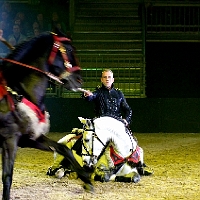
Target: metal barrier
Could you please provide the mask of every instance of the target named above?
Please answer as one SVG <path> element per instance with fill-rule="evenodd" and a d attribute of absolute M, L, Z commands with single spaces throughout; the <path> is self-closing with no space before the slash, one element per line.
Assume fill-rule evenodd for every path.
<path fill-rule="evenodd" d="M 154 1 L 146 7 L 146 21 L 147 41 L 161 41 L 161 42 L 165 41 L 170 42 L 168 41 L 175 42 L 199 42 L 200 24 L 200 5 L 199 1 L 184 1 L 180 2 L 178 1 L 168 2 L 164 2 L 160 3 Z"/>
<path fill-rule="evenodd" d="M 83 78 L 84 83 L 83 84 L 83 88 L 93 91 L 97 87 L 95 86 L 101 85 L 100 79 L 102 70 L 108 68 L 112 70 L 114 74 L 115 82 L 115 87 L 119 88 L 124 94 L 128 98 L 145 98 L 145 67 L 142 63 L 142 58 L 137 57 L 123 56 L 108 56 L 84 55 L 80 55 L 78 56 L 82 70 L 81 74 Z M 73 92 L 67 91 L 61 87 L 50 85 L 52 86 L 48 88 L 47 93 L 48 96 L 56 96 L 64 98 L 80 98 L 80 93 Z"/>

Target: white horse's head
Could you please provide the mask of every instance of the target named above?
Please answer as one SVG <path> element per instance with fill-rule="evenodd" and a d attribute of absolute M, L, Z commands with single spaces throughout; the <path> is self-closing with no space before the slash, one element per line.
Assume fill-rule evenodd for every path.
<path fill-rule="evenodd" d="M 78 118 L 83 125 L 83 130 L 82 147 L 82 157 L 83 165 L 90 168 L 97 163 L 97 158 L 93 153 L 93 149 L 94 143 L 93 145 L 94 139 L 94 127 L 92 119 L 87 119 L 80 117 L 78 117 Z"/>

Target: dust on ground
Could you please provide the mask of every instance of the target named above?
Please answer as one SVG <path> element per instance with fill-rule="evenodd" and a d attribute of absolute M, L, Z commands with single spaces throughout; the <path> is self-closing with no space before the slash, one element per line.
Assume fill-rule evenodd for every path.
<path fill-rule="evenodd" d="M 12 188 L 11 191 L 11 200 L 79 200 L 108 200 L 112 199 L 121 200 L 133 200 L 137 199 L 148 200 L 177 200 L 175 199 L 189 200 L 200 199 L 200 169 L 199 171 L 200 158 L 199 154 L 200 150 L 200 134 L 196 133 L 136 133 L 139 144 L 144 150 L 145 156 L 145 163 L 154 170 L 154 175 L 150 176 L 144 176 L 139 183 L 130 183 L 108 182 L 103 183 L 99 182 L 94 182 L 94 194 L 86 193 L 82 187 L 84 183 L 79 179 L 74 179 L 71 177 L 65 177 L 61 179 L 57 179 L 46 175 L 48 167 L 52 165 L 53 161 L 53 153 L 41 151 L 34 149 L 25 149 L 19 148 L 15 164 Z M 48 136 L 56 141 L 64 136 L 66 133 L 50 133 Z M 0 194 L 2 194 L 2 185 Z"/>

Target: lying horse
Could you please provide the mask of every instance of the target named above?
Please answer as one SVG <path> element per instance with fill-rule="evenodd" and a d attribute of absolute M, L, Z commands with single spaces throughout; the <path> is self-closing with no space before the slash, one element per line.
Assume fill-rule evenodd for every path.
<path fill-rule="evenodd" d="M 143 149 L 137 145 L 137 139 L 133 137 L 130 131 L 124 135 L 118 129 L 121 122 L 109 117 L 101 118 L 94 120 L 94 122 L 101 120 L 104 122 L 100 128 L 102 131 L 102 133 L 98 135 L 99 131 L 94 128 L 94 125 L 93 120 L 79 117 L 79 119 L 83 125 L 83 129 L 74 128 L 71 133 L 60 139 L 58 142 L 63 144 L 67 146 L 74 151 L 73 152 L 78 162 L 84 167 L 89 169 L 94 167 L 95 171 L 94 170 L 93 178 L 103 182 L 113 180 L 111 181 L 130 182 L 138 182 L 140 179 L 140 175 L 150 175 L 153 173 L 150 171 L 144 170 L 146 166 L 143 160 Z M 50 175 L 54 175 L 58 178 L 62 177 L 66 174 L 71 172 L 73 169 L 68 161 L 60 155 L 56 154 L 53 165 L 48 169 L 47 174 Z M 113 126 L 109 126 L 111 122 Z M 109 123 L 107 128 L 106 123 Z M 114 127 L 117 127 L 116 131 Z"/>
<path fill-rule="evenodd" d="M 98 175 L 98 170 L 100 173 L 100 181 L 102 178 L 106 181 L 126 181 L 125 176 L 129 180 L 136 183 L 140 181 L 140 173 L 142 173 L 137 170 L 143 170 L 143 149 L 138 146 L 137 142 L 130 132 L 124 132 L 124 124 L 116 119 L 109 117 L 101 117 L 97 118 L 93 121 L 89 119 L 79 118 L 79 119 L 85 126 L 84 128 L 85 130 L 83 134 L 82 155 L 83 163 L 89 167 L 94 166 L 96 170 L 96 174 Z M 106 173 L 101 173 L 102 169 L 96 167 L 96 165 L 103 154 L 105 155 L 107 164 L 103 167 L 103 171 L 109 171 Z"/>
<path fill-rule="evenodd" d="M 12 184 L 13 170 L 17 149 L 19 147 L 27 147 L 50 151 L 54 150 L 65 157 L 73 166 L 75 170 L 78 174 L 80 179 L 85 183 L 84 187 L 87 191 L 93 189 L 90 179 L 90 174 L 81 167 L 74 157 L 70 149 L 63 145 L 51 140 L 43 134 L 49 132 L 49 115 L 45 108 L 44 99 L 49 80 L 53 80 L 62 85 L 67 89 L 76 91 L 81 86 L 82 82 L 80 71 L 73 47 L 69 39 L 62 34 L 57 34 L 46 32 L 19 45 L 5 58 L 1 58 L 2 62 L 0 66 L 0 146 L 2 149 L 2 170 L 3 192 L 3 200 L 10 200 L 10 189 Z"/>

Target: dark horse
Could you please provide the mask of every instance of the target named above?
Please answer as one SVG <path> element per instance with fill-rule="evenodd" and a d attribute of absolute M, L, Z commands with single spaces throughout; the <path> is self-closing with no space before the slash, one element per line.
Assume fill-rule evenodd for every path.
<path fill-rule="evenodd" d="M 62 35 L 48 32 L 43 34 L 19 45 L 5 58 L 1 58 L 2 62 L 0 66 L 0 146 L 2 149 L 2 164 L 3 200 L 10 200 L 10 189 L 12 184 L 13 170 L 17 149 L 19 147 L 28 147 L 42 150 L 51 151 L 53 150 L 63 155 L 75 168 L 81 180 L 85 183 L 84 188 L 89 191 L 93 190 L 93 188 L 90 177 L 90 173 L 86 172 L 78 163 L 75 159 L 71 151 L 65 146 L 53 141 L 44 135 L 49 129 L 48 113 L 45 109 L 44 99 L 49 79 L 53 79 L 63 85 L 66 89 L 76 91 L 80 86 L 81 88 L 82 80 L 80 74 L 80 70 L 74 53 L 74 49 L 70 42 L 70 40 Z"/>

